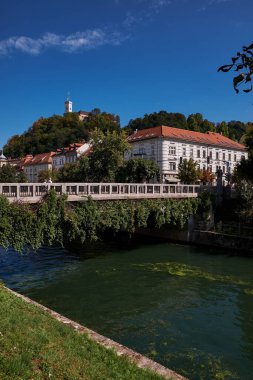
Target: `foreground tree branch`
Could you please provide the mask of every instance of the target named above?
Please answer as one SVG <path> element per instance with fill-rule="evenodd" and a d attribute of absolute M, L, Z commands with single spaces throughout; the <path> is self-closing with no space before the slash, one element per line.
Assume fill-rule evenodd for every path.
<path fill-rule="evenodd" d="M 253 65 L 253 43 L 248 46 L 243 46 L 242 52 L 237 52 L 236 56 L 232 57 L 232 63 L 230 64 L 224 65 L 218 68 L 218 71 L 227 72 L 233 69 L 237 74 L 233 79 L 233 86 L 237 94 L 239 91 L 238 87 L 242 85 L 244 88 L 242 91 L 246 93 L 252 91 L 252 87 Z"/>

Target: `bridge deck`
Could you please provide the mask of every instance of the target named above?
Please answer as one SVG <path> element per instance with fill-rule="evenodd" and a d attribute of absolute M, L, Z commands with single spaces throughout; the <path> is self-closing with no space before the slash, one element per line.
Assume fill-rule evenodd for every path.
<path fill-rule="evenodd" d="M 176 185 L 162 184 L 112 183 L 29 183 L 2 183 L 0 186 L 0 195 L 6 196 L 11 202 L 16 201 L 22 201 L 28 203 L 37 203 L 50 189 L 54 189 L 58 195 L 67 194 L 68 196 L 68 201 L 83 201 L 90 197 L 95 200 L 138 199 L 161 198 L 190 198 L 197 197 L 200 186 L 198 185 Z"/>

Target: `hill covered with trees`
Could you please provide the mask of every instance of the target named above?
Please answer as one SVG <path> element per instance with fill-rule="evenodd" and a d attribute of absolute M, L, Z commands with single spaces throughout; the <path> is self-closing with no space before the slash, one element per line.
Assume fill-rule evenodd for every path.
<path fill-rule="evenodd" d="M 108 113 L 102 112 L 98 109 L 94 109 L 85 120 L 81 121 L 77 113 L 68 113 L 63 116 L 59 115 L 54 115 L 50 117 L 46 118 L 41 117 L 36 121 L 33 124 L 27 131 L 20 135 L 15 135 L 11 137 L 3 148 L 5 156 L 14 158 L 24 156 L 28 153 L 33 155 L 51 151 L 56 151 L 57 148 L 65 147 L 72 143 L 84 140 L 88 140 L 91 132 L 98 127 L 103 131 L 108 131 L 120 130 L 119 117 Z"/>
<path fill-rule="evenodd" d="M 92 131 L 99 129 L 104 133 L 108 131 L 120 131 L 120 121 L 119 116 L 101 111 L 96 107 L 83 121 L 79 119 L 78 113 L 68 113 L 63 116 L 59 115 L 54 115 L 47 118 L 42 117 L 35 121 L 31 127 L 21 135 L 15 135 L 10 138 L 4 148 L 4 154 L 8 157 L 21 157 L 27 154 L 37 154 L 52 151 L 67 146 L 72 143 L 84 140 L 88 140 Z M 127 134 L 131 134 L 137 129 L 143 129 L 161 125 L 165 125 L 185 129 L 202 132 L 215 131 L 234 140 L 244 142 L 244 137 L 246 130 L 253 127 L 253 123 L 244 123 L 240 121 L 221 122 L 216 124 L 204 118 L 201 113 L 190 114 L 186 119 L 185 114 L 168 112 L 162 111 L 144 115 L 143 117 L 130 120 L 127 126 L 123 128 Z"/>

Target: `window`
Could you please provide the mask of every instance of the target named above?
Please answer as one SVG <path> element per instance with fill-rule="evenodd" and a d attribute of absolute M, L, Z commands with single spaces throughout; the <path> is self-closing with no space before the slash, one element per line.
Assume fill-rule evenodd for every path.
<path fill-rule="evenodd" d="M 238 160 L 237 159 L 236 153 L 234 156 L 234 161 Z"/>
<path fill-rule="evenodd" d="M 216 166 L 216 173 L 219 169 L 219 166 Z"/>
<path fill-rule="evenodd" d="M 152 143 L 151 148 L 151 155 L 154 156 L 155 154 L 155 147 Z"/>
<path fill-rule="evenodd" d="M 212 159 L 212 151 L 210 151 L 209 154 L 210 159 Z"/>
<path fill-rule="evenodd" d="M 200 158 L 200 150 L 198 148 L 197 153 L 197 158 Z"/>
<path fill-rule="evenodd" d="M 139 150 L 139 154 L 143 154 L 144 156 L 145 152 L 145 148 L 144 147 L 140 147 Z"/>
<path fill-rule="evenodd" d="M 225 166 L 223 166 L 222 169 L 223 173 L 225 173 Z"/>
<path fill-rule="evenodd" d="M 231 161 L 231 153 L 229 153 L 228 156 L 228 160 Z"/>
<path fill-rule="evenodd" d="M 223 152 L 223 159 L 225 162 L 225 152 Z"/>
<path fill-rule="evenodd" d="M 183 147 L 182 152 L 183 150 L 183 156 L 186 156 L 186 147 Z"/>
<path fill-rule="evenodd" d="M 219 152 L 216 152 L 216 160 L 219 160 Z"/>
<path fill-rule="evenodd" d="M 206 159 L 206 151 L 204 149 L 202 153 L 204 159 L 205 157 Z"/>
<path fill-rule="evenodd" d="M 190 157 L 193 158 L 193 148 L 190 148 Z"/>
<path fill-rule="evenodd" d="M 176 147 L 174 146 L 169 146 L 169 155 L 176 155 Z"/>
<path fill-rule="evenodd" d="M 176 163 L 174 162 L 169 162 L 169 170 L 172 171 L 176 171 Z"/>

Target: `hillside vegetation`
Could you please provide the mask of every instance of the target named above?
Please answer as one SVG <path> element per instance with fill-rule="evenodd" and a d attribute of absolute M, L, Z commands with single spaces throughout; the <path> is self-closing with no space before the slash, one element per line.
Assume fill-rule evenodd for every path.
<path fill-rule="evenodd" d="M 88 140 L 91 132 L 98 128 L 105 132 L 120 131 L 120 121 L 118 116 L 110 113 L 102 112 L 96 108 L 89 115 L 85 120 L 80 121 L 77 113 L 70 113 L 63 116 L 56 115 L 46 118 L 42 117 L 35 121 L 31 127 L 21 135 L 15 135 L 10 138 L 4 148 L 4 154 L 8 157 L 16 158 L 31 154 L 33 155 L 51 151 L 67 146 L 72 143 L 84 140 Z M 235 121 L 216 123 L 211 122 L 203 117 L 201 113 L 192 114 L 187 118 L 181 113 L 173 113 L 165 111 L 160 111 L 149 114 L 145 114 L 144 117 L 130 120 L 127 126 L 123 128 L 130 135 L 135 129 L 143 129 L 163 125 L 201 132 L 214 131 L 218 132 L 234 140 L 244 142 L 243 137 L 247 129 L 253 127 L 253 123 L 244 123 L 239 121 Z"/>

